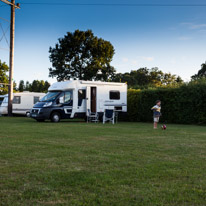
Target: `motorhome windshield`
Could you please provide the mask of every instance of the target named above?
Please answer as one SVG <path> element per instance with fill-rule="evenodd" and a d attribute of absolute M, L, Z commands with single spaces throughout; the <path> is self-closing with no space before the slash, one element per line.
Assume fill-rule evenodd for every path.
<path fill-rule="evenodd" d="M 55 100 L 56 98 L 60 93 L 61 92 L 49 92 L 45 95 L 47 96 L 45 96 L 39 101 L 42 102 L 50 102 Z"/>

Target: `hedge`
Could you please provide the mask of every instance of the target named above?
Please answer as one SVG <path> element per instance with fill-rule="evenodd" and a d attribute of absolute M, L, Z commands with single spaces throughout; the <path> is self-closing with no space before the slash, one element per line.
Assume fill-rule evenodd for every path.
<path fill-rule="evenodd" d="M 155 100 L 161 100 L 162 104 L 162 111 L 161 109 L 162 114 L 161 121 L 164 122 L 174 123 L 193 124 L 206 124 L 206 82 L 201 82 L 199 83 L 191 83 L 187 85 L 182 86 L 178 88 L 165 88 L 155 89 L 141 90 L 136 90 L 132 89 L 128 90 L 128 111 L 126 119 L 130 121 L 152 122 L 152 114 L 151 107 L 155 105 Z"/>

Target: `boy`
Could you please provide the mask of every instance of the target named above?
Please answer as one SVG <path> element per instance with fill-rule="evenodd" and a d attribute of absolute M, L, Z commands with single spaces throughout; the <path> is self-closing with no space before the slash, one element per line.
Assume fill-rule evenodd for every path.
<path fill-rule="evenodd" d="M 156 105 L 151 108 L 153 111 L 154 125 L 154 129 L 157 129 L 157 125 L 159 121 L 159 117 L 161 116 L 160 110 L 161 112 L 161 102 L 162 101 L 158 100 L 156 101 Z"/>

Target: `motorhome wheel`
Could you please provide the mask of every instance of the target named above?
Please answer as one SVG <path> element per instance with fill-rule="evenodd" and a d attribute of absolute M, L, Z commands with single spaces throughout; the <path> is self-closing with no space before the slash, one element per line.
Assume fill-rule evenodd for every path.
<path fill-rule="evenodd" d="M 51 121 L 54 122 L 59 122 L 61 117 L 60 118 L 60 114 L 58 112 L 54 112 L 51 116 Z"/>
<path fill-rule="evenodd" d="M 26 115 L 28 117 L 30 117 L 30 112 L 27 112 Z"/>

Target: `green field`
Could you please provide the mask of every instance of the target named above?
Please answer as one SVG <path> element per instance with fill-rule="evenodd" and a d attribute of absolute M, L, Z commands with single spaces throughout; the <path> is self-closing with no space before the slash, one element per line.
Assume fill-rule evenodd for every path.
<path fill-rule="evenodd" d="M 82 122 L 39 123 L 31 119 L 25 118 L 16 118 L 0 117 L 0 205 L 27 205 L 69 205 L 108 206 L 112 205 L 119 206 L 136 205 L 153 206 L 182 205 L 187 206 L 206 205 L 206 127 L 202 126 L 178 125 L 167 125 L 166 131 L 152 129 L 152 124 L 140 123 L 119 123 L 115 125 L 109 124 L 89 124 Z"/>

